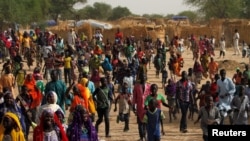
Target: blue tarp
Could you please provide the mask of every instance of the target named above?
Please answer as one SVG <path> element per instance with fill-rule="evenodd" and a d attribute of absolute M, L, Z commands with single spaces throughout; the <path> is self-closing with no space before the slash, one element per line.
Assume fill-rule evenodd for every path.
<path fill-rule="evenodd" d="M 173 16 L 172 19 L 175 20 L 187 20 L 189 18 L 186 16 Z"/>
<path fill-rule="evenodd" d="M 47 20 L 46 23 L 46 25 L 50 26 L 54 26 L 58 24 L 57 23 L 55 20 Z"/>

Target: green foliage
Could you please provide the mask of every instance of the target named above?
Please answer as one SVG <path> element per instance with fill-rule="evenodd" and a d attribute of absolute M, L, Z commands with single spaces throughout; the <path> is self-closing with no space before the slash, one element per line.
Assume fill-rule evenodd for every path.
<path fill-rule="evenodd" d="M 177 15 L 182 16 L 187 16 L 188 17 L 190 22 L 195 22 L 197 20 L 198 14 L 197 16 L 196 12 L 190 11 L 184 11 L 182 12 L 181 12 Z"/>
<path fill-rule="evenodd" d="M 85 7 L 85 8 L 75 11 L 75 15 L 77 15 L 75 16 L 71 13 L 68 13 L 63 16 L 62 19 L 66 19 L 64 18 L 69 19 L 76 19 L 76 17 L 77 16 L 79 19 L 87 19 L 91 18 L 93 11 L 94 13 L 94 9 L 93 7 L 88 5 L 88 6 Z"/>
<path fill-rule="evenodd" d="M 0 8 L 1 12 L 0 16 L 0 20 L 11 23 L 15 23 L 28 24 L 32 22 L 37 22 L 47 17 L 45 15 L 46 11 L 47 13 L 46 7 L 49 7 L 48 0 L 1 0 L 0 3 Z"/>
<path fill-rule="evenodd" d="M 96 2 L 93 6 L 89 6 L 89 5 L 85 7 L 84 8 L 77 11 L 76 14 L 80 16 L 78 17 L 81 19 L 89 19 L 106 20 L 115 20 L 120 18 L 123 17 L 127 16 L 132 15 L 132 14 L 129 9 L 125 7 L 121 7 L 119 6 L 114 8 L 110 5 L 109 4 Z M 73 18 L 72 16 L 71 18 Z"/>
<path fill-rule="evenodd" d="M 114 8 L 110 5 L 102 2 L 97 2 L 92 6 L 86 6 L 82 9 L 78 10 L 73 9 L 73 5 L 77 2 L 87 3 L 87 0 L 0 0 L 0 24 L 4 22 L 11 23 L 18 23 L 24 25 L 29 24 L 34 22 L 41 23 L 45 20 L 50 19 L 58 20 L 59 16 L 63 19 L 71 19 L 75 20 L 84 19 L 110 20 L 115 20 L 127 16 L 140 16 L 138 15 L 132 14 L 128 8 L 119 6 Z M 185 16 L 189 18 L 191 22 L 194 22 L 202 16 L 205 20 L 209 20 L 211 18 L 250 18 L 250 0 L 184 0 L 184 4 L 190 5 L 198 9 L 195 11 L 184 11 L 179 13 L 178 15 Z M 164 15 L 158 14 L 144 14 L 143 17 L 150 18 L 172 18 L 173 14 Z"/>
<path fill-rule="evenodd" d="M 242 5 L 244 6 L 240 9 L 242 10 L 241 13 L 241 17 L 244 18 L 250 19 L 250 1 L 248 0 L 242 0 Z"/>
<path fill-rule="evenodd" d="M 250 0 L 184 0 L 185 4 L 191 5 L 198 8 L 198 12 L 202 14 L 205 19 L 208 20 L 211 18 L 238 18 L 242 17 L 243 7 L 245 10 L 245 11 L 249 10 L 250 7 L 245 5 L 244 2 L 244 1 L 248 2 Z"/>
<path fill-rule="evenodd" d="M 128 8 L 124 7 L 123 7 L 117 6 L 119 7 L 116 7 L 112 9 L 112 13 L 110 17 L 109 16 L 109 20 L 116 20 L 123 17 L 130 16 L 132 14 Z"/>
<path fill-rule="evenodd" d="M 3 21 L 11 23 L 19 23 L 25 25 L 25 24 L 29 24 L 35 22 L 40 22 L 52 17 L 52 18 L 56 20 L 58 19 L 58 15 L 62 15 L 67 12 L 72 10 L 72 8 L 73 4 L 79 1 L 82 2 L 86 2 L 86 0 L 0 0 L 0 12 L 1 10 L 0 16 L 0 20 Z"/>
<path fill-rule="evenodd" d="M 92 14 L 93 14 L 94 19 L 107 20 L 107 19 L 112 13 L 112 9 L 111 5 L 105 3 L 101 3 L 97 2 L 95 3 L 94 4 L 94 10 Z"/>
<path fill-rule="evenodd" d="M 72 14 L 73 17 L 77 16 L 76 15 L 74 9 L 73 11 L 73 6 L 76 2 L 80 2 L 84 3 L 88 1 L 86 0 L 50 0 L 51 8 L 50 6 L 49 12 L 50 18 L 54 19 L 56 21 L 58 20 L 59 16 L 63 17 L 67 15 Z"/>
<path fill-rule="evenodd" d="M 103 20 L 107 20 L 108 18 L 112 13 L 112 9 L 111 5 L 105 4 L 106 3 L 101 3 L 95 2 L 93 6 L 87 6 L 82 9 L 79 10 L 75 13 L 80 16 L 78 17 L 81 19 L 94 19 Z"/>

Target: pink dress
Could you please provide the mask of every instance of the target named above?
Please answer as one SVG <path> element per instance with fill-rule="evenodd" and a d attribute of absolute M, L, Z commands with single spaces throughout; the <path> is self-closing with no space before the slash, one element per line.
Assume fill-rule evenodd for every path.
<path fill-rule="evenodd" d="M 151 91 L 150 93 L 150 88 L 151 84 L 147 83 L 145 85 L 145 89 L 144 93 L 143 90 L 142 85 L 138 83 L 139 84 L 135 84 L 133 92 L 133 104 L 136 104 L 137 112 L 137 116 L 139 117 L 140 121 L 143 121 L 143 117 L 146 111 L 144 108 L 145 105 L 144 104 L 145 100 L 148 95 L 150 95 Z"/>

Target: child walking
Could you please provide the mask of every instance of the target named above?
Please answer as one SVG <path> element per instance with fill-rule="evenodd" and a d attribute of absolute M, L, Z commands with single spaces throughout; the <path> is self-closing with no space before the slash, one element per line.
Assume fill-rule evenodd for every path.
<path fill-rule="evenodd" d="M 115 100 L 115 107 L 114 111 L 118 110 L 117 109 L 117 101 L 119 104 L 119 113 L 117 117 L 117 121 L 119 124 L 119 121 L 125 122 L 124 130 L 122 131 L 127 132 L 129 129 L 129 119 L 130 109 L 131 101 L 130 97 L 131 93 L 129 93 L 128 85 L 127 83 L 123 83 L 122 90 L 120 94 L 119 94 Z"/>
<path fill-rule="evenodd" d="M 160 71 L 162 70 L 162 58 L 161 60 L 162 56 L 162 55 L 158 53 L 155 57 L 154 60 L 154 66 L 156 70 L 156 77 L 159 78 Z"/>
<path fill-rule="evenodd" d="M 18 91 L 20 94 L 21 92 L 21 88 L 23 84 L 26 77 L 26 71 L 23 67 L 23 63 L 20 63 L 20 67 L 15 73 L 15 79 L 17 83 Z"/>
<path fill-rule="evenodd" d="M 165 66 L 164 66 L 161 72 L 162 74 L 162 88 L 164 88 L 167 82 L 168 74 L 168 72 Z"/>
<path fill-rule="evenodd" d="M 225 45 L 226 41 L 225 43 L 225 38 L 221 37 L 220 44 L 220 53 L 219 58 L 221 58 L 221 55 L 224 59 L 226 52 L 226 43 Z"/>
<path fill-rule="evenodd" d="M 147 135 L 147 140 L 150 141 L 160 141 L 161 134 L 160 130 L 160 126 L 161 120 L 165 118 L 164 115 L 161 110 L 157 108 L 158 103 L 156 99 L 151 99 L 149 102 L 148 109 L 144 116 L 143 121 L 146 125 Z"/>
<path fill-rule="evenodd" d="M 170 79 L 168 79 L 168 83 L 165 87 L 165 94 L 167 97 L 168 105 L 172 107 L 169 111 L 169 122 L 172 122 L 172 116 L 175 120 L 177 119 L 176 114 L 178 109 L 176 108 L 178 108 L 176 104 L 176 82 L 175 84 L 174 80 Z"/>
<path fill-rule="evenodd" d="M 149 109 L 149 103 L 151 99 L 156 99 L 157 103 L 157 108 L 161 110 L 161 103 L 164 106 L 169 108 L 171 109 L 173 108 L 169 106 L 166 102 L 166 100 L 163 95 L 158 93 L 158 85 L 156 84 L 152 84 L 150 88 L 151 92 L 151 94 L 146 97 L 144 105 L 145 105 L 145 109 Z M 163 123 L 162 119 L 160 120 L 161 126 L 161 131 L 163 135 L 165 134 L 164 129 Z"/>

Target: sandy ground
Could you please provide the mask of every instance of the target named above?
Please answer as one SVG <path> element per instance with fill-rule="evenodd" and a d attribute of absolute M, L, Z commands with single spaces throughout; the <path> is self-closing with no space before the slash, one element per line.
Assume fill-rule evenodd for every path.
<path fill-rule="evenodd" d="M 177 115 L 178 118 L 171 123 L 169 123 L 168 114 L 168 109 L 164 107 L 163 110 L 166 116 L 166 118 L 164 121 L 164 127 L 166 134 L 160 138 L 163 141 L 202 141 L 202 132 L 199 124 L 194 125 L 193 122 L 195 121 L 188 120 L 188 133 L 180 133 L 179 130 L 179 126 L 180 114 Z M 136 120 L 136 116 L 132 113 L 131 112 L 130 122 L 129 127 L 130 125 L 130 130 L 127 132 L 123 132 L 124 123 L 116 123 L 116 119 L 117 113 L 113 112 L 113 106 L 110 115 L 110 133 L 112 137 L 110 138 L 105 138 L 104 129 L 104 123 L 101 124 L 99 128 L 99 136 L 101 140 L 110 141 L 136 141 L 140 138 L 139 137 Z M 160 89 L 159 88 L 159 93 L 160 93 L 164 94 L 162 89 L 161 88 L 161 79 L 155 77 L 155 70 L 152 66 L 154 66 L 151 64 L 151 69 L 149 69 L 148 74 L 149 82 L 158 84 Z M 190 50 L 189 50 L 183 53 L 184 60 L 185 62 L 183 70 L 187 70 L 188 68 L 193 66 L 193 64 L 192 55 Z M 228 50 L 224 59 L 225 60 L 234 60 L 238 62 L 243 62 L 247 63 L 248 59 L 244 58 L 244 59 L 240 56 L 233 56 L 233 52 L 232 49 L 228 49 Z M 227 70 L 227 76 L 231 78 L 232 78 L 233 75 L 235 71 L 234 69 L 232 70 Z M 218 59 L 219 53 L 218 49 L 217 51 L 216 49 L 215 54 L 216 52 L 215 61 L 219 61 L 223 60 L 223 59 Z M 29 140 L 32 141 L 32 136 L 33 132 L 31 130 Z M 195 114 L 194 119 L 198 118 L 197 117 L 197 114 Z M 203 83 L 207 80 L 203 79 L 202 82 Z M 168 53 L 167 57 L 168 59 L 169 55 Z M 236 65 L 235 68 L 237 67 Z"/>

